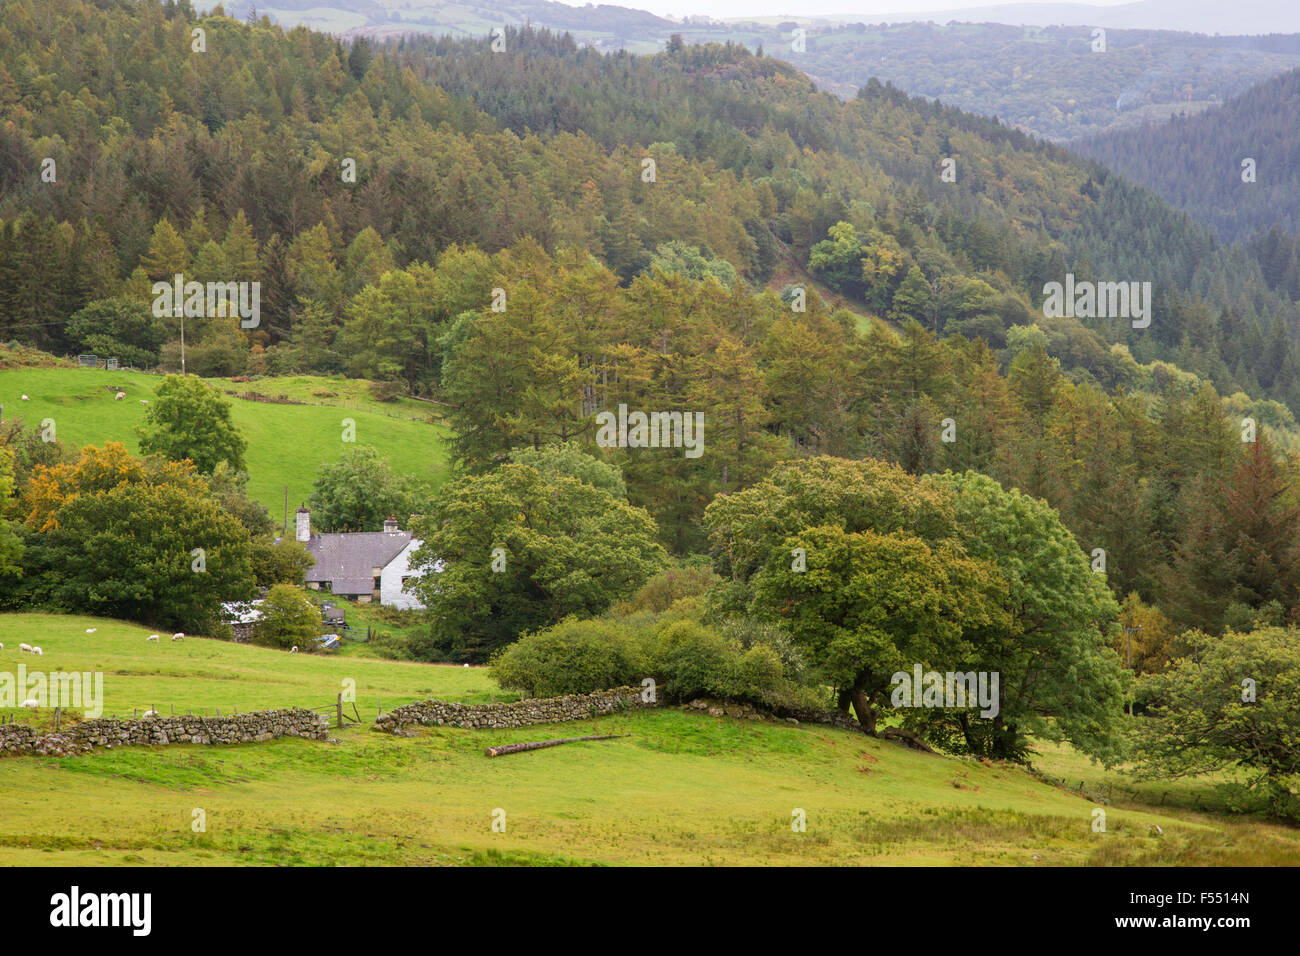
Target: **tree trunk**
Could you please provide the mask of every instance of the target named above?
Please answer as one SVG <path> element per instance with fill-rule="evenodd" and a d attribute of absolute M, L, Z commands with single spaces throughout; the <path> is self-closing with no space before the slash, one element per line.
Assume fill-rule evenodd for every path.
<path fill-rule="evenodd" d="M 896 741 L 918 750 L 932 754 L 936 752 L 923 740 L 915 734 L 899 728 L 889 727 L 884 730 L 881 735 L 884 739 Z"/>
<path fill-rule="evenodd" d="M 981 751 L 972 733 L 969 716 L 966 712 L 960 713 L 960 725 L 970 753 L 975 756 L 982 756 Z"/>
<path fill-rule="evenodd" d="M 876 714 L 865 689 L 868 677 L 867 672 L 859 674 L 850 693 L 854 709 L 860 725 L 865 733 L 872 736 L 876 736 Z"/>

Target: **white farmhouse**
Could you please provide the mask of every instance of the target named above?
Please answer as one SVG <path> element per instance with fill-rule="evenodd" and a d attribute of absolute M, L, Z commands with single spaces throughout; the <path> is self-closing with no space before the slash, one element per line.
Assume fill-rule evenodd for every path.
<path fill-rule="evenodd" d="M 364 603 L 376 602 L 400 609 L 420 609 L 424 607 L 406 587 L 407 583 L 422 575 L 410 567 L 410 556 L 422 543 L 407 531 L 399 530 L 396 517 L 385 520 L 383 532 L 335 533 L 312 533 L 310 529 L 310 511 L 304 507 L 296 512 L 296 539 L 316 558 L 316 564 L 305 573 L 306 586 L 315 590 L 325 589 L 336 595 Z"/>

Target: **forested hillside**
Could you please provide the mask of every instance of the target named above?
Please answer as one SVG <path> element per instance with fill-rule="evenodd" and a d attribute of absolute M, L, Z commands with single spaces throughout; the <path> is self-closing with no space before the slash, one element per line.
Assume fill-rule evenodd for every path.
<path fill-rule="evenodd" d="M 1269 283 L 1292 299 L 1300 298 L 1300 252 L 1295 237 L 1300 230 L 1300 144 L 1295 133 L 1300 127 L 1300 70 L 1295 70 L 1258 85 L 1216 109 L 1088 139 L 1077 144 L 1078 150 L 1150 189 L 1214 229 L 1224 241 L 1251 241 Z"/>
<path fill-rule="evenodd" d="M 971 112 L 997 117 L 1032 134 L 1061 141 L 1163 119 L 1176 112 L 1194 112 L 1222 102 L 1252 85 L 1300 64 L 1300 36 L 1234 36 L 1246 23 L 1271 22 L 1270 11 L 1255 10 L 1207 30 L 1195 26 L 1185 10 L 1151 10 L 1146 27 L 1134 30 L 1128 16 L 1142 3 L 1094 10 L 1092 16 L 1044 18 L 1048 11 L 1030 6 L 961 11 L 917 19 L 935 22 L 873 22 L 871 15 L 802 16 L 792 7 L 789 16 L 720 21 L 697 15 L 675 22 L 614 4 L 576 8 L 546 0 L 514 0 L 500 5 L 470 0 L 419 7 L 390 1 L 333 5 L 316 0 L 277 3 L 272 18 L 287 27 L 298 25 L 372 39 L 415 33 L 462 38 L 485 37 L 493 28 L 531 26 L 572 33 L 579 45 L 649 54 L 662 50 L 675 33 L 691 44 L 735 42 L 791 63 L 823 87 L 848 100 L 872 78 Z M 248 0 L 225 4 L 231 15 L 244 19 L 262 8 Z M 1107 27 L 1103 55 L 1099 55 L 1092 30 Z"/>
<path fill-rule="evenodd" d="M 705 548 L 700 518 L 713 496 L 754 485 L 780 459 L 810 454 L 888 458 L 914 473 L 973 467 L 1052 503 L 1087 550 L 1106 549 L 1111 587 L 1159 603 L 1180 622 L 1219 628 L 1227 615 L 1290 607 L 1294 558 L 1262 581 L 1249 557 L 1263 537 L 1295 535 L 1295 515 L 1278 498 L 1300 398 L 1295 302 L 1269 285 L 1250 251 L 1225 245 L 1153 194 L 1009 128 L 872 83 L 844 104 L 785 63 L 732 46 L 672 46 L 660 56 L 604 55 L 543 31 L 508 31 L 502 53 L 485 40 L 397 40 L 379 47 L 215 16 L 195 20 L 186 4 L 99 7 L 77 0 L 6 0 L 1 21 L 0 336 L 54 351 L 129 355 L 135 365 L 177 367 L 178 322 L 150 310 L 152 282 L 181 273 L 192 279 L 261 281 L 261 324 L 245 332 L 234 318 L 198 320 L 186 329 L 188 370 L 211 376 L 311 372 L 378 378 L 395 390 L 448 402 L 460 467 L 486 473 L 523 447 L 593 438 L 596 412 L 618 406 L 703 409 L 709 423 L 706 456 L 607 454 L 624 468 L 630 500 L 654 515 L 662 542 L 678 554 Z M 1044 286 L 1072 274 L 1078 279 L 1152 283 L 1152 323 L 1044 317 Z M 1263 518 L 1242 526 L 1226 485 L 1260 496 Z M 1248 415 L 1274 437 L 1244 445 L 1237 434 Z"/>

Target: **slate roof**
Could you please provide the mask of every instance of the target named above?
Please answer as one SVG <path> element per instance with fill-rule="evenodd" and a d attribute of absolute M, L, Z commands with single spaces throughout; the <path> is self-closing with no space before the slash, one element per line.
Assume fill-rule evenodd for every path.
<path fill-rule="evenodd" d="M 392 532 L 330 533 L 312 534 L 305 546 L 316 560 L 316 564 L 305 573 L 306 582 L 330 583 L 332 591 L 337 594 L 370 594 L 373 590 L 373 568 L 386 566 L 410 543 L 411 535 L 409 531 Z"/>

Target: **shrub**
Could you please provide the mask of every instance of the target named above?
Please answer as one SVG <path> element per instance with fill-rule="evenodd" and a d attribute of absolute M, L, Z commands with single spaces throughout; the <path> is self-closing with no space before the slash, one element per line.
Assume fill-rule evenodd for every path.
<path fill-rule="evenodd" d="M 620 605 L 619 610 L 628 613 L 647 610 L 657 613 L 666 611 L 677 601 L 685 598 L 702 596 L 720 579 L 709 567 L 671 568 L 653 575 L 625 604 Z"/>
<path fill-rule="evenodd" d="M 702 695 L 727 695 L 728 686 L 727 675 L 730 659 L 735 656 L 734 649 L 716 632 L 694 621 L 677 621 L 663 629 L 655 654 L 654 667 L 656 675 L 662 677 L 664 693 L 672 700 L 683 700 Z"/>
<path fill-rule="evenodd" d="M 415 659 L 411 651 L 408 640 L 400 635 L 393 635 L 386 630 L 373 635 L 366 645 L 374 656 L 382 659 L 407 661 Z"/>
<path fill-rule="evenodd" d="M 262 617 L 254 627 L 253 642 L 262 645 L 286 649 L 296 645 L 302 650 L 311 650 L 315 648 L 315 639 L 321 635 L 320 614 L 314 603 L 299 589 L 284 583 L 271 588 L 261 607 Z"/>
<path fill-rule="evenodd" d="M 404 383 L 399 380 L 382 380 L 371 383 L 368 390 L 372 398 L 380 402 L 393 402 L 407 392 Z"/>
<path fill-rule="evenodd" d="M 641 646 L 631 631 L 620 623 L 601 620 L 580 621 L 570 617 L 547 629 L 529 634 L 498 652 L 492 662 L 492 675 L 503 688 L 518 690 L 529 696 L 543 697 L 590 692 L 639 682 L 647 673 Z"/>
<path fill-rule="evenodd" d="M 673 703 L 706 696 L 776 708 L 818 708 L 827 706 L 824 691 L 797 681 L 802 666 L 791 648 L 791 664 L 781 654 L 789 639 L 777 628 L 749 621 L 739 622 L 724 632 L 680 615 L 681 602 L 659 617 L 643 611 L 624 619 L 565 620 L 550 628 L 529 634 L 497 653 L 492 663 L 492 675 L 502 687 L 538 697 L 591 692 L 638 683 L 647 676 L 655 678 L 662 701 Z"/>

